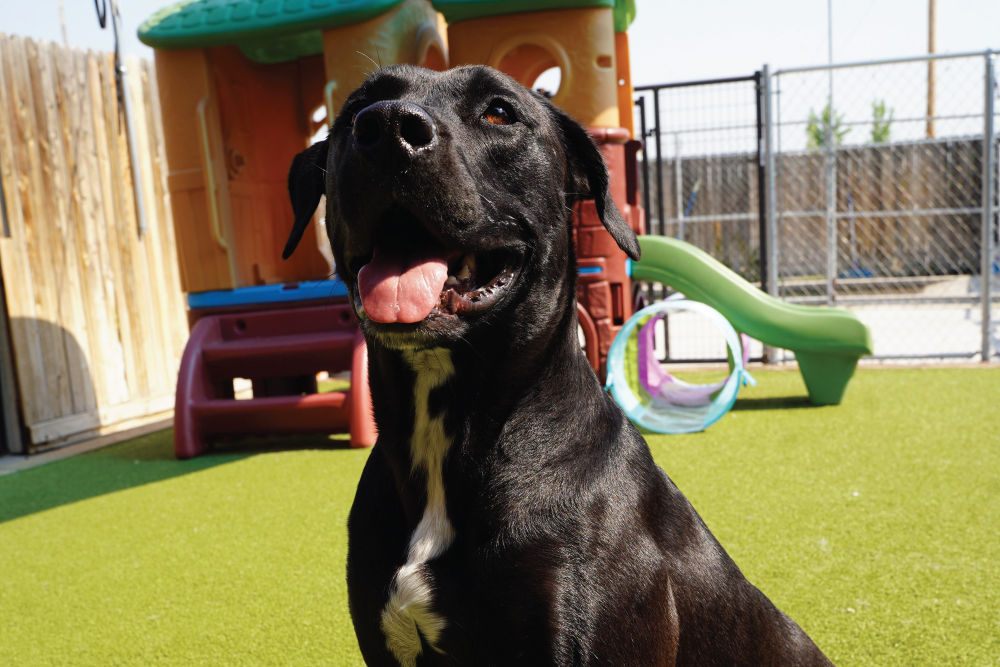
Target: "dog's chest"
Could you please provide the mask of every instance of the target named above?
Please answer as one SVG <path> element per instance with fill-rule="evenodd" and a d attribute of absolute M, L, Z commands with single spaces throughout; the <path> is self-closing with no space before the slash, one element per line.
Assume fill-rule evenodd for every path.
<path fill-rule="evenodd" d="M 414 665 L 422 649 L 420 635 L 432 647 L 436 648 L 438 640 L 448 622 L 434 610 L 433 587 L 426 563 L 444 553 L 454 540 L 454 529 L 447 515 L 442 466 L 451 442 L 444 428 L 444 413 L 432 413 L 431 393 L 449 380 L 454 372 L 450 352 L 440 349 L 408 352 L 404 355 L 416 374 L 414 386 L 414 426 L 410 444 L 412 469 L 426 477 L 426 503 L 422 517 L 410 539 L 406 563 L 397 570 L 387 603 L 382 613 L 381 624 L 387 646 L 403 666 Z"/>

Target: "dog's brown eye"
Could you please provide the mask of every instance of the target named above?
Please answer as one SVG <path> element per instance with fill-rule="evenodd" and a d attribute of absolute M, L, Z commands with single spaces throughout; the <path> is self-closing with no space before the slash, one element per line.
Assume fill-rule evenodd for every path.
<path fill-rule="evenodd" d="M 516 119 L 513 111 L 507 103 L 501 100 L 494 100 L 483 114 L 483 118 L 490 123 L 497 125 L 509 125 L 515 122 Z"/>

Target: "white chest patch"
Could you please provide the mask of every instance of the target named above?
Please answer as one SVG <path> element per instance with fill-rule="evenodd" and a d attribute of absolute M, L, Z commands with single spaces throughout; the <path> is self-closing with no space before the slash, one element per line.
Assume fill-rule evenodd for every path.
<path fill-rule="evenodd" d="M 421 651 L 420 635 L 434 648 L 446 624 L 446 620 L 432 610 L 433 588 L 425 564 L 445 551 L 454 540 L 454 530 L 447 516 L 443 481 L 442 464 L 451 442 L 444 432 L 443 414 L 431 418 L 428 407 L 429 394 L 455 373 L 450 354 L 444 348 L 406 352 L 406 358 L 416 373 L 414 392 L 415 419 L 411 445 L 412 469 L 424 471 L 427 482 L 427 502 L 421 519 L 410 538 L 407 561 L 396 573 L 388 601 L 381 615 L 381 628 L 386 638 L 387 647 L 404 667 L 414 666 Z"/>

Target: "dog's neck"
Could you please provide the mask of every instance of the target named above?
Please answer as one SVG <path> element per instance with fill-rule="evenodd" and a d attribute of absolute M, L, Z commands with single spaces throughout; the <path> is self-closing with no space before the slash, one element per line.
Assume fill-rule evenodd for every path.
<path fill-rule="evenodd" d="M 545 333 L 546 345 L 510 344 L 518 331 L 501 327 L 491 334 L 493 340 L 479 340 L 447 348 L 393 350 L 370 339 L 371 386 L 381 449 L 393 468 L 398 488 L 412 520 L 418 522 L 426 506 L 434 501 L 448 454 L 460 449 L 464 457 L 476 459 L 492 455 L 496 447 L 521 440 L 520 430 L 531 430 L 530 419 L 552 421 L 568 420 L 578 425 L 602 412 L 600 387 L 577 341 L 577 321 L 574 307 L 552 325 L 556 334 Z M 594 385 L 584 395 L 595 401 L 595 406 L 566 405 L 567 397 L 580 394 L 565 391 L 566 382 Z"/>
<path fill-rule="evenodd" d="M 413 397 L 414 414 L 412 432 L 409 443 L 411 472 L 421 472 L 426 479 L 426 506 L 428 511 L 437 506 L 443 511 L 444 497 L 442 473 L 443 461 L 453 441 L 453 435 L 446 433 L 444 424 L 445 412 L 438 407 L 431 405 L 431 392 L 441 388 L 454 377 L 455 373 L 451 352 L 444 348 L 425 349 L 404 351 L 402 356 L 414 372 Z"/>

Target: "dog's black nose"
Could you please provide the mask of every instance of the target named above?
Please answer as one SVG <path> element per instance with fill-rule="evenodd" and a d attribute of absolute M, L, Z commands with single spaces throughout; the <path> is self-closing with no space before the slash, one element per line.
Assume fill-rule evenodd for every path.
<path fill-rule="evenodd" d="M 432 145 L 436 135 L 434 121 L 425 110 L 416 104 L 395 100 L 376 102 L 357 113 L 354 119 L 353 133 L 357 146 L 367 152 L 376 152 L 401 148 L 408 154 Z"/>

